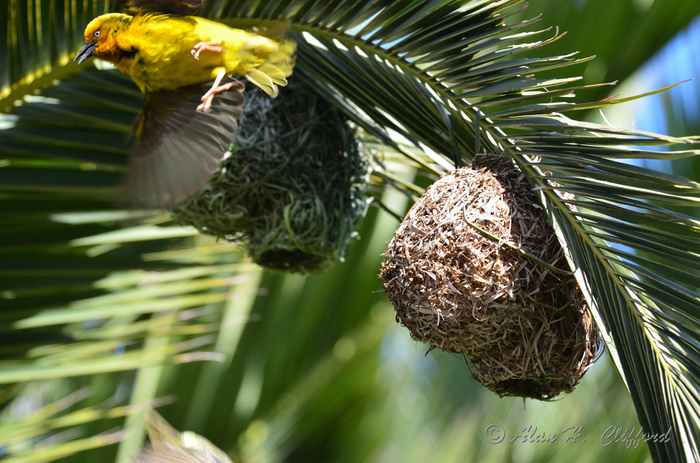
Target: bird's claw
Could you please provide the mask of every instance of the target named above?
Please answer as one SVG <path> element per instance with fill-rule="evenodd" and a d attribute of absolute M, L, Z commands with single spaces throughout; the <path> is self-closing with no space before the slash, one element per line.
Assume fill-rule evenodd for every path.
<path fill-rule="evenodd" d="M 202 112 L 207 113 L 211 112 L 211 104 L 213 100 L 213 95 L 212 97 L 207 99 L 202 101 L 204 102 L 197 106 L 197 111 L 201 111 Z"/>
<path fill-rule="evenodd" d="M 208 41 L 200 42 L 195 45 L 191 51 L 191 53 L 195 59 L 199 59 L 200 52 L 207 51 L 219 53 L 223 51 L 222 42 L 220 39 L 215 41 Z"/>
<path fill-rule="evenodd" d="M 236 80 L 225 84 L 213 87 L 202 96 L 201 99 L 202 102 L 197 108 L 198 111 L 206 112 L 210 112 L 214 96 L 219 93 L 226 91 L 235 86 L 239 84 Z"/>

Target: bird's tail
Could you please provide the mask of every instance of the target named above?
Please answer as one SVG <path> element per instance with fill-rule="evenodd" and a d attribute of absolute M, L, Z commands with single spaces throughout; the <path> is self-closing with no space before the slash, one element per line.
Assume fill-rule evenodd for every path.
<path fill-rule="evenodd" d="M 278 42 L 274 40 L 265 38 L 265 42 L 257 44 L 256 54 L 262 52 L 266 55 L 265 61 L 261 64 L 253 69 L 249 70 L 245 75 L 246 79 L 263 90 L 273 98 L 277 96 L 279 92 L 279 86 L 286 86 L 287 82 L 286 78 L 291 75 L 295 62 L 296 43 L 290 39 L 284 39 Z"/>

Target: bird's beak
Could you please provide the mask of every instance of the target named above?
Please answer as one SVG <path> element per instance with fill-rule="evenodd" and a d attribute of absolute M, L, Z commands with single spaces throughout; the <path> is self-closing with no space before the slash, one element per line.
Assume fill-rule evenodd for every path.
<path fill-rule="evenodd" d="M 78 64 L 80 64 L 87 59 L 93 54 L 97 42 L 89 42 L 84 45 L 75 57 L 73 61 L 78 60 Z"/>

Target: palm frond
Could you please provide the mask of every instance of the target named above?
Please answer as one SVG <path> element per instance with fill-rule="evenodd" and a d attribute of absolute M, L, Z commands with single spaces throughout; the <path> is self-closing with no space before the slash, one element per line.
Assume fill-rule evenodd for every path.
<path fill-rule="evenodd" d="M 692 461 L 699 456 L 700 400 L 700 331 L 697 323 L 700 279 L 697 239 L 700 228 L 699 220 L 670 210 L 672 206 L 697 207 L 700 190 L 698 183 L 627 164 L 626 159 L 673 159 L 699 155 L 699 150 L 648 151 L 641 147 L 695 144 L 695 139 L 671 137 L 576 121 L 562 113 L 614 103 L 610 100 L 571 104 L 575 90 L 601 88 L 597 85 L 570 86 L 580 77 L 539 77 L 538 72 L 549 72 L 588 61 L 563 52 L 538 57 L 539 49 L 563 36 L 547 28 L 530 32 L 531 20 L 507 22 L 518 10 L 519 0 L 460 2 L 452 1 L 364 0 L 323 3 L 312 0 L 269 1 L 209 0 L 202 14 L 236 27 L 253 26 L 271 22 L 288 23 L 299 42 L 297 68 L 314 79 L 321 92 L 330 95 L 369 133 L 409 155 L 410 151 L 396 142 L 397 134 L 426 153 L 419 164 L 432 174 L 445 170 L 451 161 L 462 164 L 478 152 L 504 152 L 512 159 L 539 195 L 594 312 L 632 396 L 645 432 L 670 434 L 669 444 L 648 443 L 655 461 Z M 71 78 L 14 109 L 2 119 L 1 146 L 8 155 L 0 178 L 12 230 L 2 232 L 15 246 L 7 250 L 15 269 L 44 272 L 19 261 L 43 248 L 47 256 L 53 247 L 43 241 L 48 214 L 108 207 L 127 148 L 120 139 L 139 105 L 137 94 L 119 77 L 106 72 L 84 71 L 74 77 L 85 80 L 71 88 Z M 47 38 L 36 62 L 27 63 L 24 56 L 38 48 L 28 11 L 48 11 L 63 2 L 27 2 L 29 9 L 12 2 L 1 22 L 11 24 L 1 88 L 0 107 L 7 107 L 47 82 L 31 77 L 39 69 L 51 69 L 46 79 L 61 79 L 77 71 L 65 58 L 80 47 L 80 19 L 98 13 L 105 3 L 85 1 L 81 10 L 72 2 L 63 10 L 66 39 Z M 92 224 L 64 228 L 52 222 L 56 245 L 99 233 Z M 44 288 L 31 296 L 41 300 L 41 290 L 70 301 L 73 289 Z M 96 255 L 116 244 L 105 237 L 92 243 Z M 402 185 L 385 171 L 374 183 Z M 89 260 L 71 256 L 81 269 Z M 61 168 L 66 175 L 51 176 Z M 409 195 L 420 190 L 404 188 Z M 111 270 L 121 264 L 109 261 Z M 101 272 L 93 267 L 92 279 Z"/>
<path fill-rule="evenodd" d="M 554 19 L 561 30 L 567 31 L 567 39 L 551 45 L 549 53 L 563 54 L 573 50 L 578 50 L 585 55 L 593 54 L 597 56 L 596 60 L 586 64 L 580 72 L 589 80 L 598 81 L 616 80 L 621 82 L 627 79 L 648 60 L 655 55 L 700 15 L 700 4 L 692 0 L 678 0 L 671 9 L 664 3 L 651 2 L 643 5 L 631 3 L 616 3 L 612 6 L 607 0 L 587 0 L 584 8 L 579 5 L 563 5 L 559 3 L 543 1 L 530 2 L 527 15 L 541 14 Z M 587 91 L 588 98 L 599 99 L 606 97 L 608 92 L 604 87 Z M 694 74 L 684 71 L 678 80 L 692 78 Z M 590 33 L 593 30 L 606 30 L 605 34 Z"/>
<path fill-rule="evenodd" d="M 506 26 L 505 17 L 516 1 L 472 2 L 460 8 L 445 2 L 361 2 L 345 3 L 315 16 L 313 3 L 298 1 L 276 14 L 290 21 L 293 30 L 302 32 L 298 64 L 359 108 L 374 121 L 416 143 L 448 156 L 457 153 L 471 157 L 477 149 L 508 153 L 537 191 L 570 254 L 570 260 L 606 334 L 637 406 L 643 426 L 651 432 L 671 432 L 672 445 L 651 445 L 652 456 L 663 461 L 697 457 L 698 440 L 683 437 L 700 424 L 697 356 L 700 338 L 696 329 L 682 329 L 683 322 L 697 316 L 700 262 L 690 248 L 679 252 L 674 236 L 697 237 L 698 221 L 662 207 L 672 205 L 696 207 L 700 190 L 694 181 L 659 174 L 614 160 L 618 158 L 663 156 L 656 152 L 628 149 L 624 146 L 692 144 L 696 141 L 574 121 L 559 113 L 576 109 L 575 105 L 549 103 L 557 87 L 579 80 L 575 78 L 539 79 L 533 75 L 541 68 L 567 63 L 569 55 L 557 56 L 538 61 L 501 60 L 517 52 L 535 49 L 559 37 L 523 44 L 518 42 L 532 34 L 514 32 L 529 22 Z M 214 15 L 226 22 L 228 10 L 250 17 L 267 10 L 258 3 L 253 11 L 233 2 L 233 6 Z M 656 240 L 659 245 L 649 246 L 649 232 L 665 230 Z M 671 153 L 668 157 L 695 156 L 697 149 Z M 576 208 L 561 195 L 559 190 L 576 196 Z M 309 24 L 310 17 L 317 19 L 318 34 Z M 497 112 L 501 105 L 520 109 Z M 544 103 L 534 106 L 533 93 Z M 482 101 L 492 114 L 481 112 Z M 674 269 L 659 262 L 674 262 Z"/>
<path fill-rule="evenodd" d="M 0 317 L 0 390 L 8 391 L 34 384 L 67 383 L 90 386 L 96 376 L 116 378 L 113 387 L 99 387 L 95 397 L 110 403 L 98 408 L 69 410 L 33 426 L 16 419 L 8 429 L 24 429 L 19 435 L 0 436 L 10 460 L 50 461 L 120 441 L 126 434 L 128 443 L 142 440 L 138 432 L 105 431 L 96 423 L 126 415 L 126 409 L 114 408 L 119 402 L 111 399 L 119 388 L 134 389 L 134 401 L 148 403 L 157 395 L 152 380 L 146 393 L 139 385 L 142 372 L 162 366 L 223 358 L 216 336 L 247 320 L 244 313 L 224 314 L 229 304 L 257 296 L 256 286 L 247 287 L 258 270 L 245 263 L 243 253 L 198 236 L 196 230 L 173 226 L 166 214 L 112 210 L 128 147 L 125 136 L 142 100 L 133 83 L 115 71 L 89 69 L 52 84 L 39 96 L 28 96 L 11 114 L 3 115 L 2 146 L 3 154 L 1 214 L 0 277 L 3 281 Z M 29 450 L 42 439 L 53 443 L 50 451 Z M 127 418 L 127 425 L 135 429 L 136 418 Z"/>
<path fill-rule="evenodd" d="M 18 101 L 34 92 L 52 85 L 54 81 L 63 79 L 78 72 L 80 68 L 72 63 L 75 50 L 84 43 L 83 34 L 85 24 L 95 16 L 108 12 L 114 6 L 107 0 L 96 0 L 75 2 L 31 0 L 27 1 L 17 1 L 11 0 L 0 7 L 0 23 L 6 33 L 0 34 L 0 62 L 4 63 L 0 70 L 0 111 L 6 112 Z"/>

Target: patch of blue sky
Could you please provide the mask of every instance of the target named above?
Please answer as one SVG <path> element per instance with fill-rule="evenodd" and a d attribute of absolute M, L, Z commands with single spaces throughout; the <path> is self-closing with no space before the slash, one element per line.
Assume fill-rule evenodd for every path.
<path fill-rule="evenodd" d="M 373 35 L 379 30 L 375 29 L 368 32 L 361 36 L 362 40 L 368 41 L 376 45 L 376 44 L 380 43 L 379 46 L 384 49 L 388 49 L 399 43 L 404 38 L 400 38 L 390 42 L 382 42 L 378 39 L 372 40 Z M 380 11 L 355 27 L 348 29 L 345 33 L 349 35 L 355 35 L 361 32 L 375 17 L 381 13 Z M 401 58 L 408 53 L 406 52 L 398 54 Z"/>
<path fill-rule="evenodd" d="M 684 82 L 665 92 L 605 110 L 605 114 L 610 123 L 619 127 L 632 127 L 639 130 L 677 136 L 686 136 L 700 134 L 700 66 L 700 17 L 698 17 L 628 79 L 615 89 L 614 93 L 622 92 L 621 98 L 647 92 L 679 82 Z M 661 160 L 641 160 L 633 162 L 658 171 L 672 172 L 671 162 Z M 649 149 L 665 150 L 667 147 L 653 147 Z"/>
<path fill-rule="evenodd" d="M 700 135 L 700 53 L 700 16 L 669 42 L 628 79 L 612 89 L 611 93 L 620 98 L 624 98 L 644 93 L 668 86 L 678 82 L 687 81 L 665 92 L 622 104 L 603 109 L 605 120 L 601 116 L 595 117 L 595 122 L 612 125 L 621 128 L 629 128 L 649 132 L 677 136 Z M 690 164 L 690 160 L 670 161 L 647 159 L 633 159 L 622 161 L 661 172 L 686 174 L 692 170 L 684 168 Z M 636 254 L 636 249 L 617 243 L 607 242 L 611 248 L 625 253 Z M 625 208 L 633 212 L 643 212 L 643 209 L 625 205 Z M 667 147 L 653 147 L 641 147 L 641 149 L 667 150 Z M 631 261 L 623 256 L 617 257 L 629 265 L 634 265 Z M 679 149 L 691 149 L 696 146 L 684 146 Z"/>
<path fill-rule="evenodd" d="M 697 18 L 688 28 L 680 33 L 632 77 L 641 86 L 649 88 L 660 88 L 678 82 L 690 80 L 663 94 L 653 96 L 642 100 L 646 110 L 641 112 L 639 122 L 639 129 L 663 133 L 673 132 L 673 127 L 669 127 L 667 123 L 668 119 L 685 120 L 691 125 L 697 126 L 700 118 L 700 111 L 698 107 L 700 92 L 700 61 L 697 54 L 700 49 L 700 18 Z"/>

